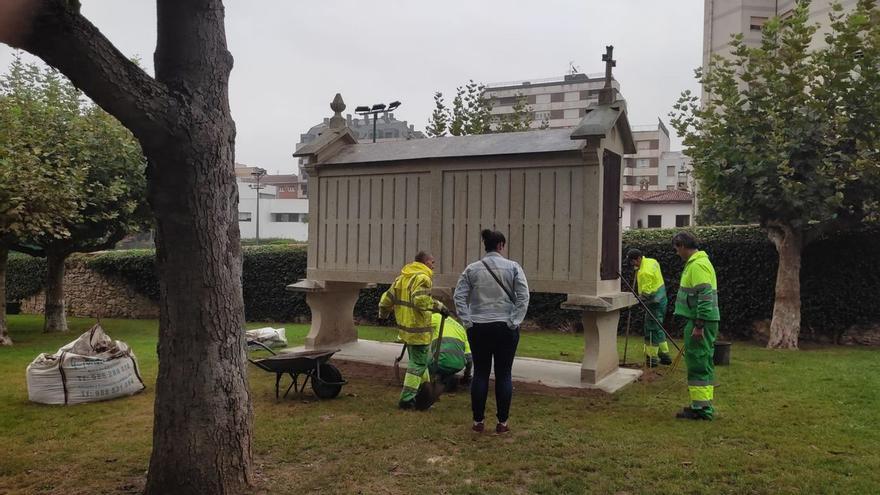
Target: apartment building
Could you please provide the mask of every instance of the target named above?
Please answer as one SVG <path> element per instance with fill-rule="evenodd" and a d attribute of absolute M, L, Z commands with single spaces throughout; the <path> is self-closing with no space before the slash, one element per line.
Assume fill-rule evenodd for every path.
<path fill-rule="evenodd" d="M 543 121 L 547 121 L 550 128 L 576 127 L 584 116 L 587 107 L 598 102 L 599 91 L 605 84 L 604 74 L 592 74 L 575 73 L 553 78 L 487 84 L 485 95 L 493 99 L 492 115 L 499 117 L 513 113 L 513 106 L 521 95 L 533 112 L 532 128 L 539 128 Z M 621 87 L 616 80 L 612 80 L 612 86 L 619 91 Z"/>
<path fill-rule="evenodd" d="M 784 17 L 790 14 L 797 4 L 796 0 L 704 0 L 703 68 L 707 66 L 711 55 L 727 56 L 730 52 L 729 45 L 732 35 L 742 33 L 747 46 L 756 46 L 760 45 L 762 25 L 770 18 L 776 16 Z M 819 24 L 820 30 L 814 37 L 812 47 L 817 48 L 824 44 L 824 35 L 829 29 L 828 15 L 834 0 L 813 0 L 810 6 L 810 21 Z M 839 0 L 844 9 L 851 9 L 857 4 L 857 0 Z"/>

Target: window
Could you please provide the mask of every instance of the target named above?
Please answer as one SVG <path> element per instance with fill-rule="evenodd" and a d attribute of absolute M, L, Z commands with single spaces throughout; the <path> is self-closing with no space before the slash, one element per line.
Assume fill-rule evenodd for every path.
<path fill-rule="evenodd" d="M 624 176 L 624 184 L 626 185 L 635 186 L 636 184 L 636 177 L 634 176 L 626 175 L 628 176 Z"/>
<path fill-rule="evenodd" d="M 760 32 L 763 26 L 769 18 L 765 17 L 751 16 L 750 21 L 750 30 Z"/>
<path fill-rule="evenodd" d="M 240 212 L 242 211 L 238 212 L 238 221 L 241 222 L 248 222 L 252 221 L 252 213 L 250 212 Z"/>
<path fill-rule="evenodd" d="M 271 220 L 274 222 L 302 222 L 304 214 L 296 213 L 271 213 Z"/>
<path fill-rule="evenodd" d="M 667 166 L 667 177 L 675 177 L 676 175 L 675 166 Z"/>
<path fill-rule="evenodd" d="M 632 158 L 626 158 L 625 161 L 625 167 L 634 168 L 636 164 L 636 160 Z"/>
<path fill-rule="evenodd" d="M 637 160 L 637 165 L 635 165 L 639 168 L 648 168 L 650 164 L 650 160 L 642 158 Z"/>
<path fill-rule="evenodd" d="M 675 223 L 676 227 L 686 227 L 690 225 L 690 216 L 688 215 L 676 215 L 675 218 Z"/>
<path fill-rule="evenodd" d="M 551 102 L 561 102 L 565 101 L 565 93 L 552 93 L 551 96 Z"/>
<path fill-rule="evenodd" d="M 550 115 L 550 119 L 563 119 L 564 117 L 564 110 L 559 109 L 561 110 L 551 110 Z"/>
<path fill-rule="evenodd" d="M 654 150 L 658 150 L 659 148 L 659 140 L 652 140 L 650 141 L 649 142 L 649 149 Z"/>
<path fill-rule="evenodd" d="M 649 161 L 649 166 L 652 168 L 658 168 L 659 166 L 659 158 L 650 158 Z"/>
<path fill-rule="evenodd" d="M 649 181 L 649 185 L 658 185 L 658 176 L 650 176 L 648 177 Z"/>
<path fill-rule="evenodd" d="M 648 150 L 650 145 L 650 141 L 637 141 L 637 149 L 640 150 Z"/>
<path fill-rule="evenodd" d="M 648 215 L 648 228 L 660 228 L 661 226 L 661 215 Z"/>

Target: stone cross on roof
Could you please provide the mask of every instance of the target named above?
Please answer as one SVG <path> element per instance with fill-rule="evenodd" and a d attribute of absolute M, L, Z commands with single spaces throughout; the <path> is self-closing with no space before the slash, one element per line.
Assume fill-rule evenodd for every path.
<path fill-rule="evenodd" d="M 612 85 L 612 68 L 616 66 L 616 62 L 613 58 L 613 46 L 606 46 L 606 52 L 602 57 L 602 61 L 606 63 L 605 80 L 604 86 L 599 93 L 599 105 L 609 105 L 615 102 L 617 99 L 616 89 Z"/>
<path fill-rule="evenodd" d="M 616 61 L 612 57 L 613 49 L 613 45 L 608 45 L 610 46 L 606 46 L 606 53 L 602 57 L 602 61 L 606 63 L 605 78 L 605 88 L 610 88 L 612 79 L 612 68 L 616 66 Z"/>

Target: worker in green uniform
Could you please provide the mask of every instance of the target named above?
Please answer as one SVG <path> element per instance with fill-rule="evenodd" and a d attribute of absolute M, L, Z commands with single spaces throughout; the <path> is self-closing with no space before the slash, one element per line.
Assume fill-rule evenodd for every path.
<path fill-rule="evenodd" d="M 446 313 L 446 308 L 431 296 L 433 271 L 435 261 L 433 256 L 421 250 L 416 256 L 413 262 L 405 265 L 389 289 L 382 295 L 379 305 L 379 319 L 387 318 L 393 311 L 399 331 L 399 337 L 406 345 L 409 361 L 398 405 L 402 409 L 414 409 L 415 401 L 421 382 L 429 378 L 427 368 L 429 361 L 429 347 L 432 341 L 432 331 L 431 316 L 432 312 Z"/>
<path fill-rule="evenodd" d="M 644 347 L 647 367 L 655 367 L 659 364 L 670 365 L 672 361 L 669 352 L 669 347 L 665 333 L 659 322 L 664 322 L 667 306 L 667 295 L 664 282 L 659 263 L 655 259 L 646 257 L 637 249 L 631 249 L 627 254 L 627 258 L 636 271 L 637 288 L 639 297 L 644 303 L 646 308 L 653 316 L 646 314 L 644 318 Z"/>
<path fill-rule="evenodd" d="M 684 352 L 687 369 L 688 387 L 691 403 L 675 416 L 681 419 L 700 419 L 711 420 L 714 415 L 713 401 L 714 395 L 714 345 L 718 332 L 720 317 L 718 303 L 716 274 L 714 268 L 705 252 L 700 250 L 697 239 L 688 232 L 679 232 L 673 237 L 672 244 L 677 254 L 685 263 L 676 300 L 674 313 L 686 319 L 684 330 Z"/>
<path fill-rule="evenodd" d="M 450 391 L 457 388 L 458 381 L 455 375 L 460 371 L 464 370 L 464 382 L 469 381 L 472 367 L 472 356 L 465 329 L 461 324 L 451 317 L 447 317 L 443 323 L 443 334 L 441 339 L 440 332 L 441 322 L 443 318 L 441 314 L 435 312 L 432 316 L 433 334 L 431 350 L 432 356 L 438 345 L 440 349 L 436 369 L 436 375 L 439 382 L 443 384 L 446 391 Z"/>

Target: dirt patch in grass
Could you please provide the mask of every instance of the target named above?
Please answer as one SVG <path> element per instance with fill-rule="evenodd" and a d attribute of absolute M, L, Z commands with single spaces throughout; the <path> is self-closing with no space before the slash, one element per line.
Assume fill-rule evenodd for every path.
<path fill-rule="evenodd" d="M 403 386 L 396 378 L 392 367 L 336 359 L 331 362 L 341 370 L 345 379 L 354 378 L 371 380 L 374 384 L 395 387 Z M 609 398 L 610 395 L 600 390 L 550 387 L 542 384 L 529 383 L 514 381 L 515 392 L 521 392 L 530 394 L 559 397 L 574 397 Z M 405 371 L 405 367 L 400 369 L 401 379 Z M 490 384 L 490 394 L 492 389 Z"/>

